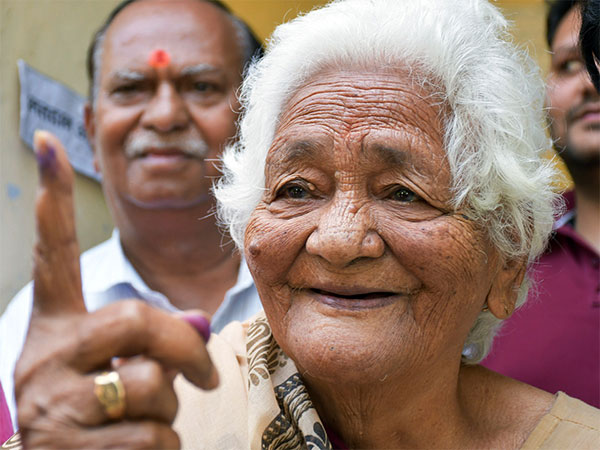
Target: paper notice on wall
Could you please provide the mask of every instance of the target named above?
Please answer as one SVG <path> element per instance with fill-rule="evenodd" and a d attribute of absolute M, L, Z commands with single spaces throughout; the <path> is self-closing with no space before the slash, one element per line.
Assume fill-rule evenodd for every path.
<path fill-rule="evenodd" d="M 50 131 L 58 137 L 66 148 L 69 160 L 74 170 L 86 176 L 99 181 L 101 176 L 93 168 L 93 154 L 86 136 L 83 119 L 83 110 L 86 99 L 61 83 L 42 74 L 26 64 L 23 60 L 18 60 L 18 66 L 21 90 L 20 95 L 20 137 L 33 150 L 33 136 L 36 129 L 42 129 Z"/>

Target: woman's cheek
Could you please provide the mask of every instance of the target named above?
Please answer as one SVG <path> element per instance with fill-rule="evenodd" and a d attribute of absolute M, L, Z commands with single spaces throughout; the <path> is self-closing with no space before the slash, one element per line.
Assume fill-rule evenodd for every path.
<path fill-rule="evenodd" d="M 257 209 L 252 215 L 247 227 L 245 237 L 245 257 L 252 274 L 257 282 L 273 285 L 285 283 L 287 279 L 287 274 L 295 259 L 303 248 L 308 234 L 302 231 L 304 221 L 300 218 L 283 220 L 274 218 L 269 212 L 263 209 Z"/>

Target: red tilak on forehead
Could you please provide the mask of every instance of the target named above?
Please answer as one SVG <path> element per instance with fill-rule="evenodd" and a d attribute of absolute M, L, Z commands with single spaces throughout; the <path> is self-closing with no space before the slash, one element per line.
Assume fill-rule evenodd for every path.
<path fill-rule="evenodd" d="M 158 68 L 163 68 L 168 66 L 170 62 L 170 56 L 168 52 L 164 50 L 160 49 L 156 49 L 150 53 L 149 57 L 148 62 L 151 67 Z"/>

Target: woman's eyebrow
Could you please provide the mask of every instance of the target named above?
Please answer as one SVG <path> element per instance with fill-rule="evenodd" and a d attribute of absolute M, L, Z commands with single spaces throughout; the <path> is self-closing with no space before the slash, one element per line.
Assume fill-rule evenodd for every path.
<path fill-rule="evenodd" d="M 369 152 L 374 152 L 379 159 L 390 165 L 397 166 L 405 165 L 410 159 L 410 152 L 406 150 L 402 150 L 384 145 L 375 143 L 371 145 L 366 146 L 362 146 L 361 149 L 364 153 Z"/>
<path fill-rule="evenodd" d="M 299 160 L 315 160 L 317 152 L 323 151 L 322 146 L 316 142 L 308 140 L 300 140 L 292 143 L 282 148 L 285 152 L 282 158 L 284 164 Z M 405 165 L 411 158 L 410 152 L 406 150 L 402 150 L 378 143 L 360 147 L 363 153 L 370 152 L 374 152 L 379 159 L 391 166 L 398 166 Z"/>
<path fill-rule="evenodd" d="M 295 161 L 299 159 L 304 160 L 312 160 L 316 158 L 316 153 L 322 150 L 319 145 L 315 142 L 308 140 L 302 140 L 300 141 L 295 141 L 289 145 L 285 145 L 282 149 L 285 153 L 282 159 L 282 163 L 286 164 Z"/>

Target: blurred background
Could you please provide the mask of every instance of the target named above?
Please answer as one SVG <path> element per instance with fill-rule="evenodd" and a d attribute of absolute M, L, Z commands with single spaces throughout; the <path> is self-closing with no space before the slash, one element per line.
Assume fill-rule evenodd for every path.
<path fill-rule="evenodd" d="M 0 135 L 2 143 L 0 149 L 0 314 L 16 292 L 31 278 L 32 248 L 35 236 L 34 213 L 35 188 L 37 181 L 37 170 L 34 155 L 21 141 L 19 135 L 19 87 L 17 60 L 22 59 L 34 68 L 63 83 L 83 95 L 87 94 L 87 82 L 85 72 L 85 58 L 87 47 L 92 35 L 119 0 L 0 0 Z M 77 226 L 81 252 L 106 239 L 112 230 L 112 223 L 98 183 L 83 176 L 76 175 L 75 197 Z M 545 5 L 543 0 L 499 0 L 494 2 L 513 24 L 513 33 L 515 41 L 527 47 L 532 57 L 537 60 L 545 73 L 549 62 L 544 36 Z M 266 39 L 277 25 L 326 2 L 306 0 L 224 0 L 234 12 L 249 23 L 261 39 Z"/>

